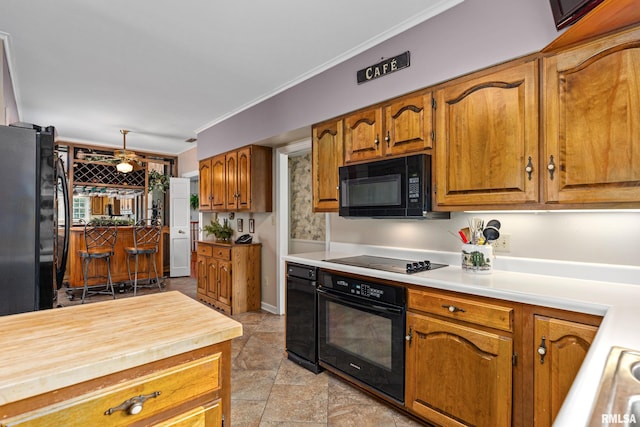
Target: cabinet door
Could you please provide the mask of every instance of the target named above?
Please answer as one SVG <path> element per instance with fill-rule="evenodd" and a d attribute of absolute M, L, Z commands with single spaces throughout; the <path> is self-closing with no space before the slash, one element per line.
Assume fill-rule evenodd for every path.
<path fill-rule="evenodd" d="M 207 296 L 207 267 L 208 257 L 198 256 L 197 259 L 197 294 Z"/>
<path fill-rule="evenodd" d="M 102 196 L 94 196 L 92 197 L 91 198 L 91 214 L 94 215 L 104 215 L 105 213 L 105 206 L 107 198 Z"/>
<path fill-rule="evenodd" d="M 213 157 L 211 162 L 212 180 L 211 189 L 212 197 L 211 208 L 216 211 L 224 211 L 226 206 L 225 202 L 226 190 L 225 158 L 224 154 Z"/>
<path fill-rule="evenodd" d="M 226 261 L 218 260 L 217 289 L 217 298 L 218 302 L 227 306 L 231 306 L 232 276 L 231 261 Z"/>
<path fill-rule="evenodd" d="M 553 169 L 553 174 L 546 173 L 545 201 L 556 203 L 585 203 L 638 202 L 640 198 L 640 74 L 638 70 L 640 62 L 640 30 L 636 29 L 613 37 L 604 38 L 578 48 L 544 59 L 545 80 L 545 163 Z"/>
<path fill-rule="evenodd" d="M 236 192 L 237 196 L 236 201 L 236 210 L 250 210 L 251 206 L 251 147 L 245 147 L 237 151 L 237 164 L 236 187 Z"/>
<path fill-rule="evenodd" d="M 225 193 L 225 202 L 226 200 L 225 208 L 228 210 L 237 210 L 238 197 L 237 178 L 238 171 L 237 162 L 238 161 L 237 152 L 230 152 L 225 155 L 225 174 L 226 178 Z"/>
<path fill-rule="evenodd" d="M 334 120 L 314 126 L 312 132 L 313 138 L 312 142 L 313 212 L 338 212 L 339 206 L 339 180 L 338 171 L 339 167 L 343 165 L 343 120 Z"/>
<path fill-rule="evenodd" d="M 537 61 L 512 65 L 488 74 L 484 73 L 475 78 L 457 80 L 437 91 L 436 128 L 436 200 L 438 205 L 451 206 L 503 205 L 538 201 L 538 102 Z"/>
<path fill-rule="evenodd" d="M 469 425 L 495 427 L 511 425 L 512 393 L 512 350 L 513 344 L 511 338 L 460 325 L 452 322 L 412 313 L 407 313 L 407 332 L 412 338 L 407 344 L 406 385 L 405 406 L 437 425 Z"/>
<path fill-rule="evenodd" d="M 395 155 L 421 151 L 432 147 L 432 141 L 431 137 L 432 129 L 432 93 L 428 92 L 423 94 L 413 95 L 399 99 L 384 107 L 385 117 L 385 126 L 386 132 L 384 138 L 384 145 L 385 155 Z"/>
<path fill-rule="evenodd" d="M 534 425 L 538 427 L 551 426 L 573 382 L 597 331 L 598 327 L 541 316 L 535 316 L 534 325 L 534 340 L 536 352 L 534 366 Z"/>
<path fill-rule="evenodd" d="M 213 300 L 217 300 L 218 296 L 218 265 L 216 260 L 212 258 L 208 258 L 206 262 L 206 274 L 207 280 L 206 291 L 206 295 Z"/>
<path fill-rule="evenodd" d="M 204 211 L 212 210 L 212 159 L 207 159 L 199 162 L 199 210 Z"/>
<path fill-rule="evenodd" d="M 376 108 L 371 110 L 355 113 L 344 118 L 344 146 L 345 154 L 344 159 L 345 163 L 355 162 L 374 159 L 382 156 L 382 113 L 381 108 Z"/>

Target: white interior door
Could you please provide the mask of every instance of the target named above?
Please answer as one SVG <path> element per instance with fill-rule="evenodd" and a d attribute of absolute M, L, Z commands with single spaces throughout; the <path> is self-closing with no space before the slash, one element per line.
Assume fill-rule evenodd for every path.
<path fill-rule="evenodd" d="M 177 178 L 171 177 L 170 183 L 170 277 L 190 276 L 190 207 L 189 203 L 190 195 L 190 180 L 187 178 Z"/>

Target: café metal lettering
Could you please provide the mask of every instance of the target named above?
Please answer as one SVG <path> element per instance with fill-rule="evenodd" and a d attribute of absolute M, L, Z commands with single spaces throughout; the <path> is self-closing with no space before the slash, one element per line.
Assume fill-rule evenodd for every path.
<path fill-rule="evenodd" d="M 404 68 L 409 67 L 410 63 L 410 58 L 409 51 L 408 51 L 370 66 L 357 72 L 357 83 L 360 84 L 386 75 Z"/>

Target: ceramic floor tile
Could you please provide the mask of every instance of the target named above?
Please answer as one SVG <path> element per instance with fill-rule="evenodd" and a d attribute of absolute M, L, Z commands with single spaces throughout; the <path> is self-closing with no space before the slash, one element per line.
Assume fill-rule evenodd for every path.
<path fill-rule="evenodd" d="M 232 362 L 232 369 L 242 369 L 265 370 L 278 369 L 283 358 L 284 354 L 282 349 L 268 346 L 264 346 L 256 340 L 252 340 L 251 336 L 244 347 L 235 358 Z"/>
<path fill-rule="evenodd" d="M 317 374 L 301 367 L 297 364 L 287 359 L 283 359 L 279 369 L 275 380 L 275 384 L 301 385 L 318 387 L 317 386 L 327 387 L 329 378 L 328 374 L 324 372 Z"/>
<path fill-rule="evenodd" d="M 323 386 L 316 387 L 293 385 L 274 384 L 273 388 L 266 405 L 262 420 L 266 422 L 303 422 L 326 423 L 327 417 L 327 388 Z"/>
<path fill-rule="evenodd" d="M 266 403 L 266 401 L 236 400 L 231 400 L 231 425 L 234 427 L 258 427 L 260 424 L 261 418 L 263 414 Z"/>
<path fill-rule="evenodd" d="M 277 372 L 276 370 L 241 370 L 237 369 L 232 371 L 231 392 L 232 399 L 253 400 L 267 400 L 271 391 Z"/>

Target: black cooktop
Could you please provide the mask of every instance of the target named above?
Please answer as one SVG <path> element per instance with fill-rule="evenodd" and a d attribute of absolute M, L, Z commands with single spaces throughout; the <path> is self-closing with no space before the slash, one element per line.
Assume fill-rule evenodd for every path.
<path fill-rule="evenodd" d="M 368 268 L 399 273 L 409 274 L 441 268 L 448 266 L 445 264 L 440 264 L 431 262 L 427 260 L 420 261 L 408 260 L 366 255 L 323 260 L 325 261 L 340 264 Z"/>

